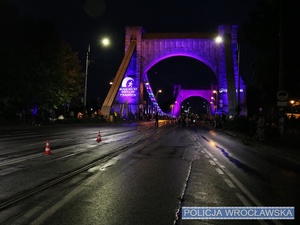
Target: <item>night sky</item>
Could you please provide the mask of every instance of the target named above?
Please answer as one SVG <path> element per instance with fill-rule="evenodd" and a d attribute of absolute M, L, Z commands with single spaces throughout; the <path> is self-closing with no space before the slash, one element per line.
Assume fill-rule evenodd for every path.
<path fill-rule="evenodd" d="M 45 19 L 51 22 L 66 41 L 71 45 L 73 50 L 77 52 L 82 64 L 83 72 L 85 67 L 85 60 L 87 48 L 90 43 L 91 47 L 89 72 L 88 81 L 88 99 L 95 99 L 98 97 L 101 103 L 104 99 L 109 89 L 109 82 L 115 75 L 123 58 L 124 54 L 125 26 L 134 25 L 143 26 L 147 32 L 217 32 L 218 25 L 227 23 L 240 25 L 248 19 L 248 13 L 255 8 L 256 0 L 186 0 L 182 1 L 174 0 L 153 0 L 149 1 L 139 0 L 44 0 L 9 0 L 18 6 L 22 14 L 31 16 L 38 19 Z M 202 72 L 202 66 L 200 62 L 195 62 L 191 59 L 182 59 L 181 67 L 176 66 L 181 59 L 172 59 L 166 62 L 162 61 L 150 71 L 161 77 L 161 84 L 165 82 L 171 84 L 183 76 L 187 77 L 187 80 L 179 81 L 185 84 L 196 81 L 201 84 L 209 83 L 211 74 L 204 68 Z M 100 47 L 99 40 L 104 36 L 111 38 L 111 46 L 107 48 Z M 195 77 L 195 69 L 199 69 L 201 75 Z M 184 60 L 188 64 L 183 64 Z M 158 86 L 153 88 L 163 88 Z M 182 71 L 181 75 L 178 71 Z"/>

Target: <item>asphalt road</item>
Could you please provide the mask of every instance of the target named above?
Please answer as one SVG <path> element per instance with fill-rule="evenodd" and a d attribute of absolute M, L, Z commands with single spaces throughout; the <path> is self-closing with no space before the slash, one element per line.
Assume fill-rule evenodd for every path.
<path fill-rule="evenodd" d="M 299 171 L 283 159 L 270 157 L 267 151 L 261 151 L 253 146 L 247 146 L 232 136 L 203 127 L 182 127 L 168 121 L 160 121 L 160 127 L 156 128 L 152 122 L 139 123 L 74 125 L 6 128 L 0 130 L 0 166 L 1 170 L 0 195 L 0 224 L 24 224 L 63 225 L 96 224 L 114 225 L 118 224 L 143 225 L 154 225 L 235 224 L 297 224 L 292 220 L 182 220 L 181 215 L 182 206 L 294 206 L 299 207 Z M 44 154 L 47 139 L 49 142 L 51 154 Z M 96 141 L 99 131 L 101 136 L 101 142 Z"/>

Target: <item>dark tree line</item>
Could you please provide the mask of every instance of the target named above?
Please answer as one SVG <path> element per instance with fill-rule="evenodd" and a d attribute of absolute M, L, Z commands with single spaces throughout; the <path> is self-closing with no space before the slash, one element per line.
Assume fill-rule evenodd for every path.
<path fill-rule="evenodd" d="M 53 110 L 58 109 L 66 105 L 75 107 L 79 107 L 80 101 L 83 94 L 83 75 L 81 71 L 81 66 L 76 52 L 73 52 L 70 46 L 55 31 L 52 25 L 45 21 L 36 21 L 30 18 L 20 16 L 17 9 L 12 5 L 1 0 L 0 5 L 0 70 L 0 118 L 5 119 L 13 117 L 20 112 L 32 112 L 33 108 L 40 113 L 47 113 Z"/>
<path fill-rule="evenodd" d="M 300 98 L 300 70 L 297 62 L 298 58 L 297 53 L 300 49 L 299 39 L 299 35 L 296 31 L 299 26 L 299 13 L 294 1 L 274 0 L 259 0 L 256 9 L 250 14 L 250 18 L 248 22 L 242 26 L 241 34 L 240 35 L 243 41 L 248 43 L 255 52 L 254 61 L 249 65 L 251 73 L 246 80 L 248 88 L 248 107 L 253 114 L 259 107 L 263 107 L 269 110 L 277 105 L 277 99 L 276 94 L 279 90 L 280 86 L 289 93 L 290 98 Z M 279 75 L 280 69 L 283 76 L 281 82 L 279 80 Z"/>

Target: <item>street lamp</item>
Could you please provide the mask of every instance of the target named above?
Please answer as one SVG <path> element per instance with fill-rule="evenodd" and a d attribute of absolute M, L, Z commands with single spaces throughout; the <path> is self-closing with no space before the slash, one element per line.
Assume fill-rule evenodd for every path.
<path fill-rule="evenodd" d="M 217 36 L 215 39 L 215 42 L 218 44 L 223 42 L 223 38 L 221 36 Z"/>
<path fill-rule="evenodd" d="M 84 114 L 86 114 L 86 108 L 87 92 L 87 83 L 88 71 L 89 61 L 90 45 L 88 45 L 88 47 L 86 55 L 86 59 L 85 74 L 85 80 L 84 95 Z"/>
<path fill-rule="evenodd" d="M 240 92 L 241 84 L 240 69 L 240 45 L 241 44 L 237 43 L 237 56 L 238 72 L 238 95 L 236 111 L 238 116 L 240 115 L 241 108 L 240 105 Z"/>
<path fill-rule="evenodd" d="M 114 78 L 111 80 L 110 80 L 109 84 L 112 85 L 113 85 Z"/>
<path fill-rule="evenodd" d="M 295 102 L 294 100 L 290 100 L 291 108 L 291 112 L 293 113 L 294 112 L 294 108 Z"/>
<path fill-rule="evenodd" d="M 218 94 L 217 90 L 213 90 L 214 104 L 215 109 L 215 113 L 217 113 L 218 109 Z"/>
<path fill-rule="evenodd" d="M 110 45 L 110 41 L 109 38 L 103 38 L 101 41 L 101 42 L 103 46 L 107 46 Z"/>
<path fill-rule="evenodd" d="M 157 90 L 155 97 L 157 102 L 158 100 L 158 94 L 163 92 L 162 91 L 160 88 L 159 90 Z"/>
<path fill-rule="evenodd" d="M 239 117 L 241 110 L 240 103 L 241 105 L 240 101 L 241 89 L 241 83 L 240 66 L 240 45 L 238 41 L 237 42 L 236 48 L 236 52 L 237 68 L 238 83 L 237 92 L 237 105 L 235 109 L 236 112 Z M 223 42 L 225 43 L 226 42 L 226 38 L 224 41 L 223 38 L 221 36 L 217 36 L 215 39 L 215 43 L 219 44 Z M 228 92 L 227 93 L 229 99 L 229 87 L 227 88 Z M 236 93 L 236 90 L 234 90 L 234 93 Z M 233 95 L 236 96 L 236 94 Z M 236 97 L 233 98 L 236 99 Z"/>
<path fill-rule="evenodd" d="M 89 43 L 86 55 L 85 70 L 85 79 L 84 94 L 84 98 L 83 102 L 84 106 L 84 114 L 88 113 L 87 112 L 86 108 L 87 104 L 86 105 L 87 101 L 87 91 L 88 75 L 88 69 L 90 61 L 89 58 L 89 54 L 91 50 L 90 44 Z M 107 38 L 103 38 L 101 41 L 102 46 L 106 47 L 106 46 L 110 45 L 110 40 Z"/>
<path fill-rule="evenodd" d="M 218 96 L 218 92 L 217 90 L 213 90 L 213 95 L 215 98 L 215 106 L 214 104 L 215 109 L 215 113 L 217 113 L 218 112 L 218 108 L 219 100 L 223 101 L 222 100 L 220 97 L 222 96 Z M 221 36 L 217 36 L 215 39 L 215 44 L 216 42 L 217 46 L 224 42 L 223 37 Z M 216 59 L 217 63 L 218 65 L 219 63 L 219 57 L 220 57 L 219 55 Z M 218 72 L 217 70 L 217 73 L 219 76 L 219 64 L 217 67 Z M 220 89 L 218 85 L 217 87 L 218 91 Z M 220 108 L 224 106 L 222 105 L 220 105 Z"/>
<path fill-rule="evenodd" d="M 171 119 L 175 118 L 174 117 L 174 109 L 175 105 L 177 102 L 176 100 L 174 103 L 170 105 L 171 111 L 171 116 L 172 118 Z"/>
<path fill-rule="evenodd" d="M 162 91 L 160 88 L 159 90 L 157 90 L 155 97 L 157 103 L 156 107 L 156 111 L 158 107 L 158 94 L 163 92 Z"/>

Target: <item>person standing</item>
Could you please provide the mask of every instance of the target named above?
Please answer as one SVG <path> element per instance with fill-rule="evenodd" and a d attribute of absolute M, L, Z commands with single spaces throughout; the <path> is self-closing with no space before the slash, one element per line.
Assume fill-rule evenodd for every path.
<path fill-rule="evenodd" d="M 265 139 L 265 117 L 262 115 L 260 115 L 257 123 L 257 136 L 260 142 L 264 141 Z"/>
<path fill-rule="evenodd" d="M 155 126 L 158 127 L 159 117 L 158 112 L 156 112 L 155 117 Z"/>
<path fill-rule="evenodd" d="M 296 122 L 296 118 L 293 113 L 292 115 L 291 113 L 291 116 L 289 120 L 290 125 L 291 133 L 294 133 Z"/>
<path fill-rule="evenodd" d="M 221 119 L 222 129 L 225 130 L 227 121 L 225 113 L 222 113 Z"/>
<path fill-rule="evenodd" d="M 285 125 L 286 119 L 284 113 L 282 113 L 280 114 L 279 123 L 279 129 L 280 137 L 283 137 L 285 133 Z"/>

